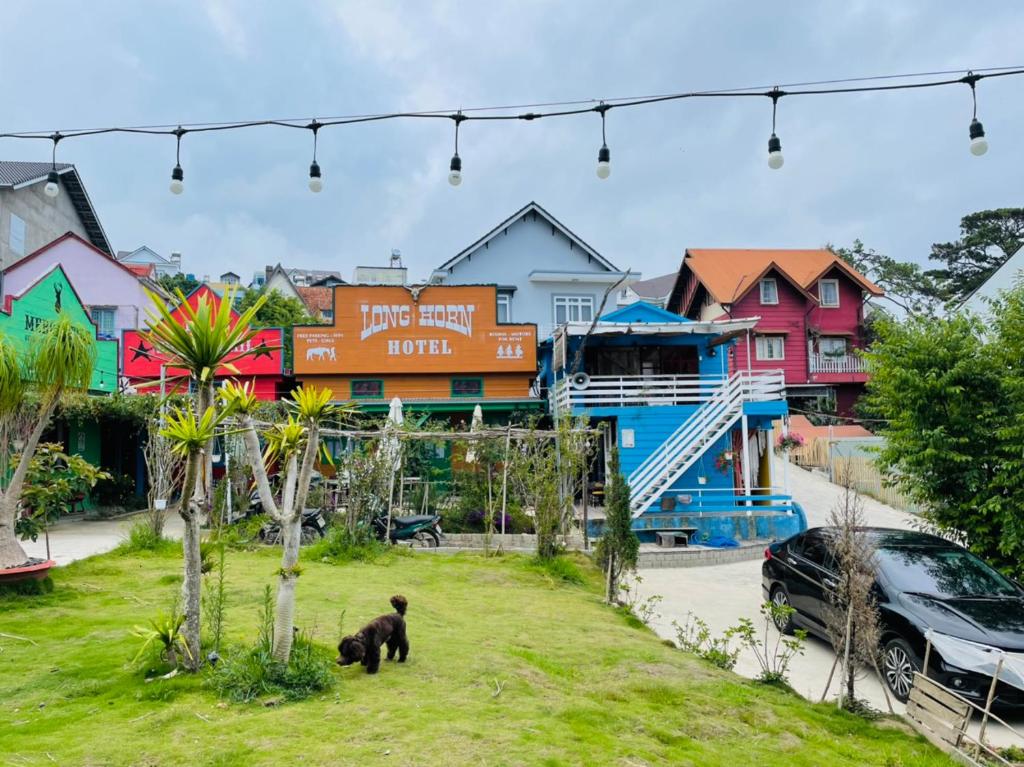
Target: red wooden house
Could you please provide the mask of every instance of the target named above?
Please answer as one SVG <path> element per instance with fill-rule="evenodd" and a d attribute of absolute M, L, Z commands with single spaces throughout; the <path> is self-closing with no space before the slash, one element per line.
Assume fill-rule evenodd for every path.
<path fill-rule="evenodd" d="M 235 372 L 221 367 L 216 374 L 217 379 L 231 378 L 252 382 L 257 397 L 262 400 L 275 400 L 284 395 L 286 387 L 283 364 L 283 330 L 279 328 L 263 328 L 249 341 L 233 350 L 236 355 L 254 348 L 256 353 L 233 362 Z M 139 330 L 124 330 L 122 342 L 122 374 L 139 393 L 159 393 L 162 369 L 165 365 L 165 358 L 153 349 L 151 344 Z M 204 296 L 216 310 L 222 298 L 206 285 L 202 285 L 186 297 L 186 302 L 194 308 Z M 185 385 L 185 371 L 171 366 L 165 369 L 166 392 L 182 391 Z M 173 316 L 180 318 L 180 307 L 172 311 Z M 233 319 L 237 321 L 238 314 L 232 311 Z"/>
<path fill-rule="evenodd" d="M 827 249 L 806 250 L 740 249 L 687 249 L 667 308 L 695 320 L 759 317 L 751 343 L 733 348 L 735 369 L 749 365 L 753 369 L 784 369 L 788 398 L 833 397 L 839 414 L 848 414 L 863 390 L 867 375 L 863 360 L 855 352 L 864 347 L 864 306 L 867 296 L 881 296 L 883 291 Z"/>

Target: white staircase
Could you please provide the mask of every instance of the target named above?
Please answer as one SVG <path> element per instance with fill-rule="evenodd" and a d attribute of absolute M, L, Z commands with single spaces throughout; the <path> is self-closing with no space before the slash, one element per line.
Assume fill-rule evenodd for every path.
<path fill-rule="evenodd" d="M 742 415 L 744 402 L 781 398 L 784 387 L 781 373 L 752 373 L 744 371 L 735 374 L 714 389 L 706 401 L 630 474 L 628 480 L 631 490 L 631 502 L 634 518 L 645 512 L 716 442 L 729 431 Z"/>

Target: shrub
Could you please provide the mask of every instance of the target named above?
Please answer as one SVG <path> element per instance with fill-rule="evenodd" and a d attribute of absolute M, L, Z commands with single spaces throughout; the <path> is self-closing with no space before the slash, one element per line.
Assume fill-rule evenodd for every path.
<path fill-rule="evenodd" d="M 151 620 L 147 626 L 136 626 L 131 630 L 132 635 L 144 640 L 142 646 L 131 663 L 135 664 L 144 656 L 157 650 L 160 660 L 175 669 L 191 656 L 182 629 L 186 617 L 175 607 L 169 615 L 163 614 Z"/>
<path fill-rule="evenodd" d="M 798 628 L 793 637 L 787 637 L 777 631 L 774 643 L 769 641 L 769 624 L 777 625 L 787 623 L 796 610 L 788 605 L 779 605 L 770 601 L 762 604 L 760 611 L 764 624 L 763 634 L 759 633 L 750 618 L 743 618 L 737 626 L 730 630 L 731 634 L 738 637 L 740 644 L 751 650 L 761 667 L 757 680 L 772 684 L 788 684 L 788 672 L 790 663 L 795 655 L 803 655 L 807 631 Z"/>
<path fill-rule="evenodd" d="M 364 528 L 357 529 L 355 533 L 351 533 L 344 525 L 330 528 L 325 536 L 302 551 L 304 559 L 339 564 L 355 561 L 364 562 L 372 562 L 387 554 L 395 548 L 378 540 Z"/>
<path fill-rule="evenodd" d="M 533 570 L 543 573 L 554 579 L 580 586 L 585 583 L 585 577 L 579 566 L 569 558 L 565 556 L 557 556 L 553 558 L 534 557 L 529 562 L 529 567 Z"/>
<path fill-rule="evenodd" d="M 37 596 L 51 593 L 54 588 L 53 579 L 48 576 L 42 579 L 31 579 L 13 582 L 12 583 L 0 584 L 0 597 L 15 596 Z"/>
<path fill-rule="evenodd" d="M 259 531 L 269 522 L 269 517 L 265 513 L 244 518 L 229 525 L 219 527 L 211 532 L 211 540 L 220 543 L 231 549 L 252 549 L 260 544 Z"/>
<path fill-rule="evenodd" d="M 149 518 L 136 521 L 131 525 L 125 538 L 117 548 L 117 552 L 123 555 L 134 554 L 143 552 L 164 553 L 168 554 L 179 552 L 180 544 L 174 541 L 164 538 L 155 531 Z"/>
<path fill-rule="evenodd" d="M 333 664 L 333 652 L 314 643 L 311 634 L 299 633 L 296 637 L 287 664 L 274 661 L 272 654 L 273 626 L 273 598 L 269 585 L 264 593 L 260 628 L 256 644 L 249 648 L 236 648 L 217 664 L 208 682 L 220 696 L 236 702 L 250 702 L 262 696 L 279 696 L 289 701 L 301 700 L 332 686 L 335 678 L 331 672 Z"/>
<path fill-rule="evenodd" d="M 730 647 L 730 641 L 733 634 L 732 630 L 727 631 L 720 637 L 713 637 L 707 623 L 691 612 L 687 612 L 683 625 L 673 620 L 672 624 L 676 630 L 677 638 L 677 643 L 680 649 L 690 652 L 724 670 L 732 670 L 735 666 L 739 653 L 739 649 Z"/>

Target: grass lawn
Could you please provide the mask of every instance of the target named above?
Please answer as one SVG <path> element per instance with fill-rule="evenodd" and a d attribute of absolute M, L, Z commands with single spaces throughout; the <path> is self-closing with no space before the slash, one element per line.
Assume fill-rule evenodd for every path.
<path fill-rule="evenodd" d="M 517 555 L 486 560 L 474 554 L 391 556 L 372 564 L 306 564 L 298 589 L 297 623 L 326 644 L 335 644 L 340 612 L 346 609 L 345 628 L 351 631 L 389 609 L 388 597 L 399 592 L 409 599 L 410 658 L 407 664 L 384 663 L 378 676 L 367 676 L 359 666 L 335 669 L 336 687 L 307 701 L 273 706 L 221 703 L 200 676 L 144 683 L 142 671 L 128 666 L 140 643 L 128 630 L 167 609 L 179 585 L 180 560 L 172 556 L 109 554 L 58 569 L 52 595 L 0 598 L 0 632 L 32 639 L 36 644 L 0 637 L 0 764 L 23 765 L 606 765 L 788 765 L 950 765 L 942 754 L 894 722 L 871 723 L 716 669 L 659 641 L 653 634 L 601 603 L 599 575 L 584 564 L 585 585 L 557 580 Z M 229 604 L 226 629 L 229 640 L 251 642 L 265 584 L 273 582 L 278 552 L 228 553 Z"/>

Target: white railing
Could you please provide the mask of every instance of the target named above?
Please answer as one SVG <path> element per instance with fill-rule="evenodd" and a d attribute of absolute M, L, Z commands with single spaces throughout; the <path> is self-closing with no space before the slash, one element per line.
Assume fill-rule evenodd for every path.
<path fill-rule="evenodd" d="M 583 388 L 574 387 L 570 381 L 564 379 L 555 386 L 554 399 L 559 412 L 565 412 L 571 408 L 582 409 L 602 407 L 684 405 L 689 404 L 702 404 L 709 401 L 727 379 L 719 376 L 679 375 L 650 375 L 646 376 L 592 376 Z M 744 376 L 744 382 L 751 399 L 765 400 L 781 398 L 784 385 L 782 371 L 748 372 L 735 374 Z"/>
<path fill-rule="evenodd" d="M 648 509 L 660 495 L 684 474 L 710 446 L 726 434 L 742 415 L 744 402 L 782 399 L 784 395 L 784 375 L 782 371 L 751 372 L 742 371 L 719 383 L 694 412 L 654 451 L 629 475 L 631 498 L 635 517 Z"/>
<path fill-rule="evenodd" d="M 809 367 L 811 373 L 859 373 L 866 372 L 865 360 L 855 355 L 831 356 L 818 353 L 810 354 Z"/>

